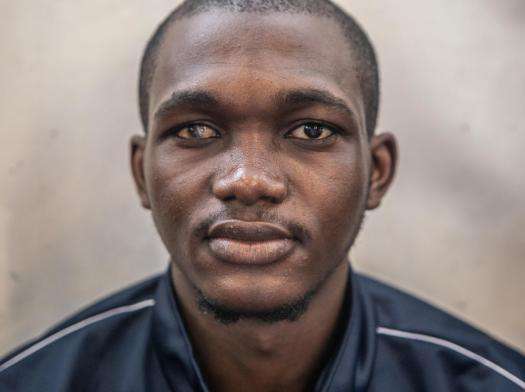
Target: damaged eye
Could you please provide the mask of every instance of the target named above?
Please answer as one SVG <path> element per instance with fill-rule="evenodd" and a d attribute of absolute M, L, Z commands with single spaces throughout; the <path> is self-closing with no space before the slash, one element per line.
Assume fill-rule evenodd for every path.
<path fill-rule="evenodd" d="M 205 139 L 216 138 L 220 137 L 219 132 L 212 128 L 206 125 L 202 124 L 191 125 L 185 126 L 179 130 L 175 133 L 177 137 L 184 139 Z"/>

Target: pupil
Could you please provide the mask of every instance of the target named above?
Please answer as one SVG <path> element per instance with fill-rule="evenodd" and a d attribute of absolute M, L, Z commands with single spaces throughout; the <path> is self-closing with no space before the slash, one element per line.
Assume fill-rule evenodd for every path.
<path fill-rule="evenodd" d="M 318 125 L 312 124 L 308 125 L 305 125 L 304 128 L 305 134 L 310 138 L 318 138 L 321 136 L 322 132 L 322 127 Z"/>

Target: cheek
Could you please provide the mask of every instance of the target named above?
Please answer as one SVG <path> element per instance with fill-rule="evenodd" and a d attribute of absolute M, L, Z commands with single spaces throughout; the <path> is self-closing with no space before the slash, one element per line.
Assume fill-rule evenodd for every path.
<path fill-rule="evenodd" d="M 304 198 L 312 214 L 316 216 L 318 236 L 327 247 L 333 246 L 334 243 L 347 245 L 358 229 L 365 206 L 367 191 L 367 181 L 364 166 L 356 153 L 353 160 L 350 154 L 342 156 L 335 156 L 330 161 L 308 168 L 308 175 L 298 191 L 304 194 Z"/>
<path fill-rule="evenodd" d="M 323 199 L 327 203 L 322 203 L 324 214 L 329 222 L 337 222 L 341 225 L 346 219 L 350 219 L 355 216 L 359 216 L 364 206 L 364 201 L 366 194 L 366 182 L 363 175 L 354 168 L 346 166 L 338 167 L 336 172 L 327 178 L 326 182 L 323 185 Z"/>
<path fill-rule="evenodd" d="M 191 215 L 191 211 L 198 203 L 199 197 L 204 197 L 207 189 L 205 185 L 206 179 L 202 165 L 194 167 L 182 163 L 170 154 L 159 154 L 152 155 L 148 167 L 147 179 L 153 217 L 159 230 L 171 237 L 178 232 L 183 231 L 187 228 L 187 223 Z"/>

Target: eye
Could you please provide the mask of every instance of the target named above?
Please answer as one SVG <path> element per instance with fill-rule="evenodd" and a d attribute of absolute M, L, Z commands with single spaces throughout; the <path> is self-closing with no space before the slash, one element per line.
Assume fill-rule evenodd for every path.
<path fill-rule="evenodd" d="M 191 124 L 193 125 L 188 125 L 181 128 L 175 133 L 178 138 L 185 139 L 208 139 L 221 137 L 220 136 L 219 132 L 212 128 L 206 125 L 202 124 Z"/>
<path fill-rule="evenodd" d="M 320 140 L 325 139 L 335 134 L 335 132 L 326 126 L 316 123 L 306 123 L 294 129 L 286 134 L 286 137 L 299 139 L 306 140 Z"/>

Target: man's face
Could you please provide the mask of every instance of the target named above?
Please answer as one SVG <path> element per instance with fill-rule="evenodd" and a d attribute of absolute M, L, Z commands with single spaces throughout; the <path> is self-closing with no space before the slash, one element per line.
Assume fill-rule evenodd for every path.
<path fill-rule="evenodd" d="M 151 87 L 148 136 L 146 142 L 135 142 L 134 154 L 137 182 L 144 205 L 151 210 L 157 229 L 172 258 L 174 268 L 194 287 L 208 298 L 224 307 L 242 312 L 265 312 L 296 301 L 320 286 L 345 259 L 358 231 L 366 207 L 371 168 L 363 99 L 349 48 L 338 26 L 332 20 L 305 15 L 254 14 L 213 11 L 180 20 L 167 33 L 159 52 L 158 63 Z"/>

